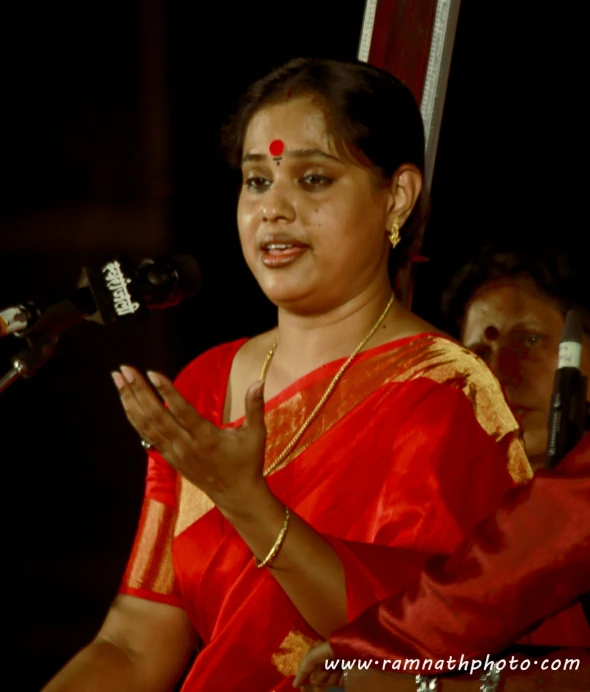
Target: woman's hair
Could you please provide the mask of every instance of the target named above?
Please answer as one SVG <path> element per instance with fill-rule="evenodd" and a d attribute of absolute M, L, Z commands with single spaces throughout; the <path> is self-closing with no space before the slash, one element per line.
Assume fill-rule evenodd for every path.
<path fill-rule="evenodd" d="M 300 58 L 292 60 L 251 85 L 243 96 L 236 114 L 223 129 L 223 143 L 231 165 L 238 168 L 241 164 L 245 134 L 252 117 L 262 108 L 294 98 L 310 96 L 318 99 L 318 103 L 324 110 L 328 129 L 339 151 L 371 168 L 379 179 L 388 180 L 403 163 L 412 164 L 424 173 L 424 129 L 419 109 L 411 92 L 404 84 L 387 72 L 361 62 L 347 62 L 325 59 Z M 403 265 L 408 259 L 408 254 L 428 215 L 428 193 L 424 190 L 413 212 L 401 231 L 402 240 L 391 255 L 396 257 L 390 263 L 390 272 Z"/>
<path fill-rule="evenodd" d="M 467 305 L 477 289 L 485 282 L 505 277 L 526 276 L 533 280 L 539 290 L 552 299 L 564 317 L 569 308 L 576 308 L 581 316 L 585 333 L 590 334 L 590 282 L 588 278 L 590 273 L 584 261 L 555 248 L 519 247 L 496 244 L 485 246 L 475 259 L 461 268 L 453 277 L 447 290 L 443 295 L 442 310 L 446 328 L 456 334 L 460 331 Z"/>

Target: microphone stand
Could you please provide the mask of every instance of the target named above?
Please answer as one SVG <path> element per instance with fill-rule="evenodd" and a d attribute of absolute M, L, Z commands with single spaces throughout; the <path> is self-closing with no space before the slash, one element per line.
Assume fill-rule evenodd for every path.
<path fill-rule="evenodd" d="M 11 358 L 12 368 L 0 380 L 0 394 L 20 377 L 30 378 L 47 362 L 53 357 L 57 343 L 61 335 L 70 327 L 83 322 L 87 319 L 91 320 L 98 319 L 97 313 L 92 314 L 87 305 L 79 304 L 67 297 L 42 309 L 32 325 L 25 331 L 14 333 L 19 338 L 23 338 L 29 346 Z"/>
<path fill-rule="evenodd" d="M 558 420 L 557 433 L 555 427 L 550 425 L 550 450 L 553 443 L 553 456 L 548 453 L 547 468 L 554 468 L 568 452 L 572 450 L 585 434 L 590 434 L 590 402 L 586 402 L 587 390 L 587 378 L 572 368 L 569 374 L 571 380 L 569 389 L 571 397 Z M 590 626 L 590 592 L 586 592 L 579 600 L 588 623 Z M 559 398 L 554 396 L 551 407 L 560 405 Z"/>
<path fill-rule="evenodd" d="M 56 345 L 61 333 L 44 334 L 43 332 L 24 337 L 28 343 L 28 347 L 24 349 L 19 353 L 11 358 L 12 368 L 0 378 L 0 394 L 4 391 L 14 382 L 20 377 L 29 378 L 33 376 L 45 363 L 49 361 L 54 354 Z"/>
<path fill-rule="evenodd" d="M 30 313 L 26 328 L 13 334 L 26 340 L 29 346 L 11 359 L 13 368 L 0 378 L 0 393 L 20 377 L 29 378 L 54 355 L 56 343 L 63 332 L 71 326 L 87 321 L 103 324 L 147 318 L 149 308 L 162 308 L 175 306 L 184 299 L 198 292 L 201 284 L 201 275 L 198 265 L 192 257 L 183 255 L 165 256 L 144 260 L 134 270 L 127 255 L 123 253 L 101 265 L 84 267 L 75 291 L 69 293 L 53 304 L 27 302 L 27 307 L 19 310 Z"/>
<path fill-rule="evenodd" d="M 559 347 L 559 355 L 550 407 L 548 422 L 548 441 L 545 467 L 552 469 L 581 441 L 588 427 L 587 377 L 580 371 L 583 339 L 583 327 L 580 314 L 574 307 L 567 312 Z M 590 591 L 579 598 L 587 621 L 590 625 Z"/>
<path fill-rule="evenodd" d="M 7 389 L 21 374 L 21 369 L 15 365 L 13 368 L 0 378 L 0 393 Z"/>

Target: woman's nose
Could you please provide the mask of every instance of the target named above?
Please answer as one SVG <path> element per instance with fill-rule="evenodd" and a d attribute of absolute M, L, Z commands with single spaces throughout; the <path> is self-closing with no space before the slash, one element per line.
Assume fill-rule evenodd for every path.
<path fill-rule="evenodd" d="M 490 365 L 500 382 L 506 387 L 518 387 L 522 382 L 522 363 L 523 355 L 516 349 L 510 346 L 501 346 L 494 350 Z"/>
<path fill-rule="evenodd" d="M 268 222 L 287 221 L 289 222 L 294 220 L 296 216 L 294 204 L 289 193 L 288 186 L 281 181 L 275 180 L 269 190 L 263 195 L 261 211 L 263 221 Z"/>

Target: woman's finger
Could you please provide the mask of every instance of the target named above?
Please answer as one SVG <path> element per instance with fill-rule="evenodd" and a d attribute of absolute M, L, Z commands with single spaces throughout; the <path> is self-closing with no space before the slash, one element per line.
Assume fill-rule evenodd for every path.
<path fill-rule="evenodd" d="M 310 683 L 317 685 L 322 685 L 326 686 L 333 683 L 339 681 L 340 675 L 338 672 L 334 677 L 334 672 L 325 670 L 323 667 L 319 667 L 310 674 L 309 679 Z"/>
<path fill-rule="evenodd" d="M 154 371 L 149 371 L 146 373 L 149 380 L 156 389 L 158 393 L 166 403 L 169 410 L 186 431 L 195 437 L 203 435 L 211 434 L 213 426 L 210 422 L 201 416 L 196 410 L 178 391 L 170 380 L 162 374 Z"/>
<path fill-rule="evenodd" d="M 302 662 L 293 683 L 293 687 L 298 687 L 315 672 L 320 671 L 325 671 L 325 660 L 333 658 L 333 652 L 329 642 L 322 642 L 307 653 Z"/>
<path fill-rule="evenodd" d="M 332 672 L 329 676 L 327 682 L 323 684 L 336 687 L 344 685 L 344 677 L 342 672 Z"/>
<path fill-rule="evenodd" d="M 141 403 L 137 398 L 134 391 L 129 382 L 120 371 L 112 371 L 111 376 L 117 388 L 121 403 L 130 422 L 137 431 L 140 432 L 137 427 L 144 415 L 142 409 Z"/>
<path fill-rule="evenodd" d="M 247 391 L 245 401 L 245 416 L 244 427 L 255 431 L 259 431 L 264 437 L 266 434 L 266 430 L 264 418 L 264 381 L 256 381 Z"/>
<path fill-rule="evenodd" d="M 121 372 L 113 372 L 112 376 L 117 388 L 129 422 L 143 439 L 155 445 L 161 452 L 165 451 L 172 441 L 181 442 L 185 431 L 164 406 L 162 402 L 145 380 L 136 370 L 127 366 L 121 366 Z M 173 463 L 172 459 L 167 460 Z"/>

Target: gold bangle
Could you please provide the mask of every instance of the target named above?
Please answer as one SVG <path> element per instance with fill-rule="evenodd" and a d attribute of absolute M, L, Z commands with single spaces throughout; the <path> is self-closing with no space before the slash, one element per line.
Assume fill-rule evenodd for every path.
<path fill-rule="evenodd" d="M 288 507 L 285 507 L 285 517 L 283 525 L 275 543 L 264 560 L 260 561 L 254 556 L 254 561 L 258 569 L 259 568 L 266 567 L 276 556 L 280 550 L 286 536 L 290 518 L 290 512 Z"/>

